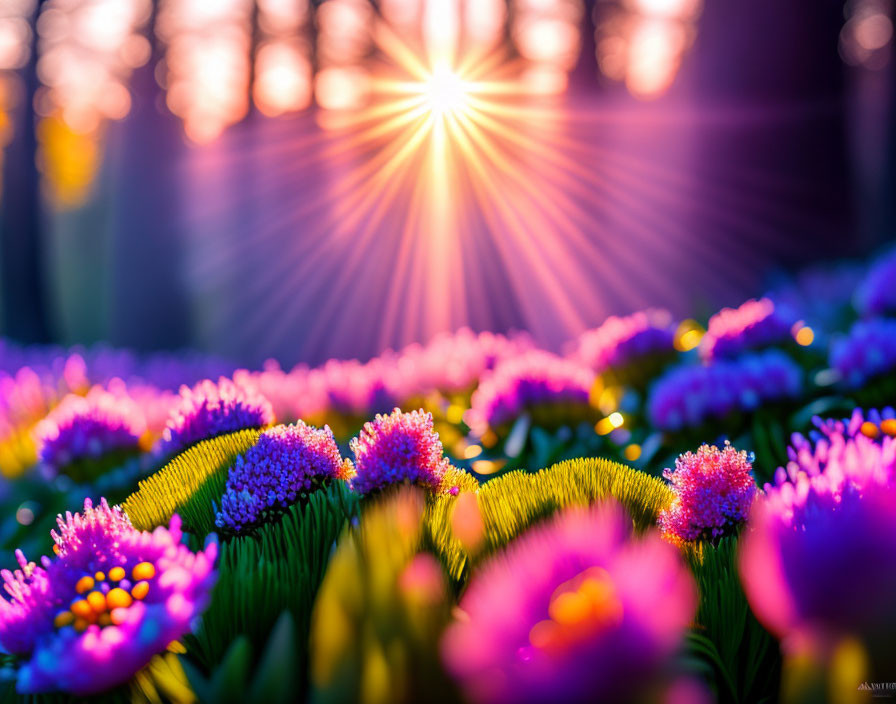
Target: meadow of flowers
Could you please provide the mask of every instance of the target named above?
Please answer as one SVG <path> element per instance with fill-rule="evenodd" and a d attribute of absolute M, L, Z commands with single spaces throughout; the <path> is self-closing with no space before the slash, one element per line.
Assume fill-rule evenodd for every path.
<path fill-rule="evenodd" d="M 105 348 L 30 348 L 0 342 L 0 549 L 5 589 L 0 604 L 0 692 L 9 701 L 222 702 L 715 702 L 865 702 L 896 676 L 896 249 L 865 263 L 814 267 L 754 299 L 702 319 L 679 320 L 657 308 L 609 319 L 557 351 L 542 350 L 524 334 L 456 332 L 363 362 L 332 360 L 318 367 L 239 369 L 222 360 L 186 354 L 144 356 Z"/>

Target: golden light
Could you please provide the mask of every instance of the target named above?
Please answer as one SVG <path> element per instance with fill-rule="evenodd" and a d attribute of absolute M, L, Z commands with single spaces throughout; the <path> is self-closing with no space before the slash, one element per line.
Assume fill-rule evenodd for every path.
<path fill-rule="evenodd" d="M 457 74 L 446 61 L 441 61 L 433 69 L 424 85 L 424 92 L 428 108 L 435 116 L 439 117 L 463 110 L 467 104 L 469 92 L 469 85 Z"/>

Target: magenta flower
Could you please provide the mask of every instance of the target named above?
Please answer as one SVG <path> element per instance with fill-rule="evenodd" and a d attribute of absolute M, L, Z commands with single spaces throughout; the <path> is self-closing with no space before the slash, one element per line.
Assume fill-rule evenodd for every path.
<path fill-rule="evenodd" d="M 331 479 L 349 480 L 353 470 L 350 462 L 343 460 L 329 426 L 319 430 L 298 420 L 295 425 L 279 425 L 265 431 L 254 446 L 238 458 L 229 472 L 226 489 L 221 501 L 221 509 L 216 518 L 217 527 L 236 533 L 260 522 L 271 513 L 294 504 L 300 495 Z"/>
<path fill-rule="evenodd" d="M 218 383 L 204 380 L 191 389 L 183 385 L 180 390 L 180 402 L 172 411 L 162 437 L 160 451 L 163 456 L 169 456 L 205 439 L 247 428 L 257 428 L 270 425 L 274 419 L 271 404 L 256 391 L 239 386 L 229 379 L 221 378 Z"/>
<path fill-rule="evenodd" d="M 474 575 L 459 605 L 464 615 L 447 628 L 442 643 L 443 661 L 473 702 L 495 703 L 565 701 L 618 702 L 634 700 L 650 686 L 679 646 L 695 611 L 698 599 L 694 581 L 677 551 L 654 531 L 639 539 L 630 535 L 631 523 L 617 505 L 609 504 L 587 509 L 573 509 L 526 533 L 501 554 L 492 558 Z"/>
<path fill-rule="evenodd" d="M 676 544 L 697 540 L 714 540 L 733 533 L 747 520 L 757 490 L 752 473 L 752 458 L 744 451 L 737 451 L 727 441 L 723 449 L 705 444 L 695 453 L 689 452 L 682 454 L 676 461 L 675 471 L 665 469 L 664 477 L 670 481 L 675 496 L 669 509 L 660 513 L 659 524 L 666 538 Z"/>
<path fill-rule="evenodd" d="M 577 363 L 540 350 L 533 350 L 499 363 L 492 372 L 484 377 L 471 399 L 471 408 L 467 415 L 470 427 L 481 434 L 489 428 L 499 428 L 511 423 L 524 413 L 529 412 L 539 416 L 539 422 L 546 425 L 570 422 L 585 419 L 589 412 L 589 395 L 596 376 L 593 371 Z"/>
<path fill-rule="evenodd" d="M 896 608 L 892 599 L 896 589 L 896 438 L 883 436 L 875 440 L 860 432 L 850 436 L 827 424 L 813 441 L 796 435 L 789 464 L 777 472 L 775 485 L 765 485 L 766 496 L 755 503 L 748 530 L 743 535 L 739 570 L 747 597 L 758 618 L 790 648 L 804 641 L 830 643 L 844 636 L 857 636 L 869 647 L 873 657 L 889 653 L 890 659 L 896 646 Z"/>
<path fill-rule="evenodd" d="M 98 387 L 91 389 L 86 396 L 71 394 L 65 397 L 35 428 L 40 462 L 54 474 L 61 472 L 70 464 L 82 460 L 96 460 L 111 452 L 138 452 L 141 437 L 146 430 L 145 418 L 140 408 L 127 394 L 122 385 L 117 393 Z"/>
<path fill-rule="evenodd" d="M 623 317 L 611 316 L 600 327 L 582 333 L 576 342 L 573 357 L 582 364 L 601 374 L 613 369 L 621 370 L 635 365 L 644 364 L 650 357 L 669 357 L 675 353 L 674 340 L 675 328 L 670 312 L 663 310 L 649 309 Z"/>
<path fill-rule="evenodd" d="M 797 321 L 796 316 L 783 306 L 777 305 L 770 299 L 749 300 L 736 309 L 724 308 L 710 318 L 706 333 L 700 343 L 699 352 L 703 361 L 710 361 L 721 358 L 731 358 L 747 350 L 754 350 L 793 341 L 792 328 Z"/>
<path fill-rule="evenodd" d="M 352 489 L 361 494 L 366 494 L 393 484 L 405 481 L 438 491 L 445 474 L 450 465 L 449 460 L 443 456 L 443 447 L 438 434 L 434 429 L 432 415 L 421 410 L 404 413 L 397 408 L 389 415 L 378 414 L 374 421 L 365 423 L 359 435 L 350 441 L 350 447 L 355 457 L 355 475 L 352 481 Z"/>
<path fill-rule="evenodd" d="M 191 622 L 206 607 L 215 578 L 216 543 L 210 542 L 202 552 L 194 553 L 181 544 L 180 517 L 174 516 L 168 529 L 160 527 L 151 533 L 137 531 L 118 507 L 110 508 L 104 499 L 96 509 L 88 498 L 83 513 L 58 518 L 59 531 L 54 533 L 56 559 L 42 558 L 41 565 L 30 564 L 18 550 L 19 570 L 1 572 L 9 598 L 0 600 L 0 646 L 22 659 L 17 675 L 17 692 L 27 694 L 61 690 L 80 697 L 103 692 L 125 682 L 154 656 L 190 630 Z"/>

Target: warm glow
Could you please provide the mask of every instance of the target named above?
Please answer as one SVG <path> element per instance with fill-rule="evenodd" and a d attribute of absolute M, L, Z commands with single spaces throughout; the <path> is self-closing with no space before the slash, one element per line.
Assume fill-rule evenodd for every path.
<path fill-rule="evenodd" d="M 461 110 L 465 107 L 468 97 L 468 87 L 465 81 L 445 62 L 440 62 L 434 68 L 425 85 L 425 94 L 428 107 L 434 115 L 439 116 L 456 112 Z"/>

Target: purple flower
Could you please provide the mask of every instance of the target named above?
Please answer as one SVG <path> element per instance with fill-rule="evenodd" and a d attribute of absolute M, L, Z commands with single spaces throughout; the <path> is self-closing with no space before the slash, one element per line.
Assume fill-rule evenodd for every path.
<path fill-rule="evenodd" d="M 865 278 L 856 290 L 854 301 L 857 311 L 864 316 L 870 316 L 896 313 L 896 288 L 893 284 L 896 279 L 896 249 L 892 249 L 872 263 Z"/>
<path fill-rule="evenodd" d="M 136 531 L 119 508 L 110 508 L 104 499 L 95 509 L 88 498 L 83 513 L 58 518 L 59 531 L 54 533 L 56 559 L 42 558 L 40 566 L 30 562 L 18 551 L 19 570 L 1 572 L 9 598 L 0 600 L 0 646 L 22 659 L 17 675 L 17 690 L 23 694 L 61 690 L 82 697 L 121 685 L 171 643 L 190 631 L 191 622 L 206 606 L 215 578 L 216 543 L 195 554 L 181 544 L 180 519 L 175 515 L 168 529 L 160 527 L 151 533 Z"/>
<path fill-rule="evenodd" d="M 272 407 L 267 399 L 251 389 L 244 388 L 225 378 L 221 378 L 217 384 L 209 380 L 204 380 L 191 389 L 184 386 L 180 388 L 180 402 L 172 411 L 162 437 L 160 451 L 163 456 L 170 456 L 201 440 L 247 428 L 257 428 L 269 425 L 274 421 Z"/>
<path fill-rule="evenodd" d="M 755 503 L 749 528 L 742 537 L 740 571 L 746 594 L 755 613 L 771 631 L 784 640 L 786 646 L 797 646 L 802 641 L 829 643 L 845 636 L 858 636 L 875 655 L 896 647 L 896 608 L 892 599 L 896 589 L 896 438 L 885 436 L 876 441 L 859 432 L 852 436 L 840 432 L 832 425 L 823 425 L 821 435 L 814 441 L 796 435 L 788 466 L 777 471 L 775 485 L 765 485 L 766 496 Z"/>
<path fill-rule="evenodd" d="M 857 322 L 850 331 L 847 337 L 836 340 L 831 347 L 829 363 L 831 367 L 837 371 L 844 387 L 850 389 L 863 388 L 871 379 L 896 370 L 896 319 L 872 319 Z"/>
<path fill-rule="evenodd" d="M 851 299 L 855 290 L 865 273 L 864 267 L 851 262 L 838 262 L 834 264 L 818 264 L 803 270 L 775 286 L 766 296 L 775 302 L 776 307 L 783 307 L 792 310 L 802 319 L 808 323 L 815 332 L 824 335 L 843 328 L 854 315 Z"/>
<path fill-rule="evenodd" d="M 404 413 L 397 408 L 389 415 L 377 415 L 374 421 L 365 423 L 359 435 L 350 441 L 350 447 L 355 457 L 355 475 L 352 481 L 352 489 L 361 494 L 366 494 L 393 484 L 405 481 L 439 491 L 446 472 L 450 465 L 449 460 L 443 456 L 443 447 L 438 435 L 434 429 L 432 415 L 421 410 Z"/>
<path fill-rule="evenodd" d="M 752 458 L 744 451 L 737 451 L 727 441 L 723 449 L 705 444 L 695 453 L 689 452 L 682 454 L 676 461 L 675 471 L 665 469 L 664 477 L 670 481 L 675 497 L 670 508 L 660 513 L 659 524 L 666 538 L 675 544 L 697 540 L 713 540 L 733 533 L 747 520 L 757 489 L 752 474 Z"/>
<path fill-rule="evenodd" d="M 655 355 L 670 356 L 675 352 L 674 342 L 675 328 L 671 314 L 666 310 L 649 309 L 624 317 L 611 316 L 600 327 L 582 333 L 575 344 L 575 349 L 572 356 L 582 364 L 601 374 L 612 368 L 623 368 L 642 363 L 644 359 Z"/>
<path fill-rule="evenodd" d="M 471 408 L 467 415 L 471 428 L 480 433 L 509 424 L 525 412 L 540 414 L 539 420 L 546 424 L 557 423 L 561 424 L 576 417 L 583 418 L 589 411 L 589 395 L 596 376 L 593 371 L 574 362 L 540 350 L 533 350 L 499 363 L 492 372 L 484 377 L 471 399 Z"/>
<path fill-rule="evenodd" d="M 216 520 L 218 527 L 235 533 L 260 522 L 272 511 L 285 508 L 296 502 L 300 494 L 307 492 L 329 479 L 349 480 L 353 470 L 350 462 L 343 460 L 329 427 L 318 429 L 299 421 L 294 425 L 279 425 L 265 431 L 254 446 L 238 458 L 229 472 L 226 488 Z"/>
<path fill-rule="evenodd" d="M 95 387 L 85 396 L 71 394 L 65 397 L 35 428 L 41 463 L 55 474 L 65 470 L 67 466 L 80 460 L 96 460 L 109 453 L 120 451 L 138 452 L 141 437 L 146 430 L 145 418 L 139 406 L 127 394 L 123 386 L 112 385 L 115 391 L 108 391 L 100 387 Z"/>
<path fill-rule="evenodd" d="M 795 398 L 801 393 L 803 383 L 802 372 L 795 362 L 777 349 L 743 356 L 733 360 L 721 360 L 707 366 L 683 366 L 672 369 L 657 380 L 650 392 L 648 400 L 648 415 L 653 425 L 662 430 L 673 431 L 698 427 L 712 419 L 723 419 L 731 413 L 752 411 L 768 403 Z"/>
<path fill-rule="evenodd" d="M 528 532 L 482 566 L 473 577 L 459 605 L 464 615 L 447 628 L 442 643 L 443 662 L 472 701 L 487 703 L 565 701 L 619 702 L 635 700 L 648 689 L 676 651 L 695 612 L 698 595 L 692 578 L 676 550 L 653 530 L 641 539 L 630 536 L 631 524 L 617 504 L 606 504 L 589 509 L 575 508 Z"/>
<path fill-rule="evenodd" d="M 747 350 L 754 350 L 793 341 L 792 331 L 797 319 L 795 315 L 783 306 L 776 306 L 772 300 L 765 298 L 749 300 L 736 309 L 724 308 L 710 318 L 706 333 L 700 343 L 699 351 L 701 358 L 705 361 L 734 357 Z"/>

